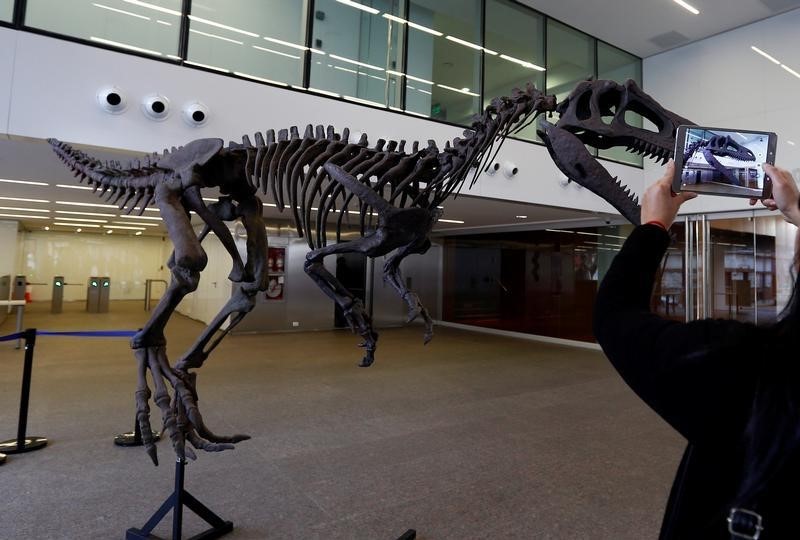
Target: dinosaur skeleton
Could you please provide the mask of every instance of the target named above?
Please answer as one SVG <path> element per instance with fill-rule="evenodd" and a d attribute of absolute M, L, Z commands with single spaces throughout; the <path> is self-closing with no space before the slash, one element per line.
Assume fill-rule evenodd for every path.
<path fill-rule="evenodd" d="M 296 128 L 255 134 L 254 145 L 246 135 L 241 143 L 224 144 L 221 139 L 201 139 L 124 166 L 118 162 L 101 162 L 61 141 L 48 140 L 59 157 L 100 195 L 130 213 L 137 209 L 140 216 L 150 203 L 158 207 L 175 249 L 168 261 L 172 280 L 149 320 L 130 342 L 138 362 L 137 417 L 146 451 L 157 466 L 157 452 L 151 436 L 149 400 L 153 397 L 178 457 L 195 459 L 194 451 L 184 443 L 188 440 L 194 448 L 212 452 L 228 449 L 247 435 L 218 436 L 206 427 L 197 405 L 196 372 L 220 341 L 254 306 L 256 293 L 266 290 L 267 240 L 258 190 L 271 197 L 280 211 L 290 210 L 299 235 L 306 238 L 310 248 L 304 269 L 323 291 L 341 307 L 352 329 L 362 337 L 365 353 L 360 366 L 372 365 L 378 336 L 361 302 L 324 268 L 322 259 L 331 254 L 357 252 L 374 258 L 394 252 L 383 266 L 384 279 L 391 284 L 409 308 L 409 321 L 421 315 L 425 325 L 424 342 L 432 338 L 432 320 L 415 293 L 406 288 L 398 265 L 408 254 L 423 253 L 431 246 L 427 237 L 440 214 L 440 203 L 457 194 L 472 171 L 471 187 L 507 137 L 529 125 L 539 114 L 555 110 L 556 100 L 528 85 L 525 90 L 515 90 L 510 98 L 495 98 L 464 134 L 440 151 L 432 140 L 422 149 L 416 141 L 408 154 L 404 142 L 378 140 L 371 148 L 365 135 L 353 143 L 346 128 L 339 134 L 330 128 L 308 126 L 301 137 Z M 208 260 L 200 242 L 213 231 L 231 256 L 233 266 L 228 278 L 236 285 L 229 300 L 195 342 L 172 367 L 167 359 L 164 328 L 179 302 L 197 287 L 200 275 Z M 326 246 L 326 229 L 329 216 L 338 211 L 336 226 L 337 240 L 350 203 L 359 205 L 360 238 Z M 225 222 L 240 219 L 247 233 L 246 260 L 242 260 Z M 222 194 L 216 203 L 205 205 L 200 190 L 217 186 Z M 192 229 L 189 212 L 194 211 L 205 224 L 199 235 Z M 146 376 L 149 369 L 155 392 L 151 392 Z"/>
<path fill-rule="evenodd" d="M 608 80 L 588 80 L 580 83 L 556 108 L 559 118 L 554 125 L 541 116 L 537 128 L 538 133 L 545 143 L 554 162 L 570 181 L 574 181 L 606 200 L 633 224 L 640 224 L 640 209 L 637 199 L 590 154 L 585 145 L 600 149 L 623 147 L 630 151 L 664 163 L 673 158 L 676 132 L 679 125 L 694 125 L 694 123 L 665 109 L 630 79 L 621 84 Z M 642 116 L 655 126 L 655 130 L 636 127 L 626 122 L 625 116 L 628 111 Z"/>
<path fill-rule="evenodd" d="M 753 152 L 748 148 L 743 146 L 728 136 L 712 135 L 708 140 L 700 139 L 690 144 L 686 149 L 683 156 L 683 162 L 687 163 L 690 158 L 699 150 L 708 164 L 712 166 L 722 177 L 724 182 L 732 185 L 739 186 L 740 182 L 727 167 L 723 166 L 716 158 L 716 156 L 733 158 L 739 161 L 745 161 L 754 162 L 756 158 Z"/>

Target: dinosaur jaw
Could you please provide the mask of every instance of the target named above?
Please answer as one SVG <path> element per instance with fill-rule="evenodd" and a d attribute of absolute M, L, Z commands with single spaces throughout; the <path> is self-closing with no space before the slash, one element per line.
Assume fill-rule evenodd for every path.
<path fill-rule="evenodd" d="M 627 220 L 636 225 L 640 224 L 640 209 L 637 198 L 614 177 L 590 154 L 582 140 L 567 130 L 558 127 L 547 121 L 544 117 L 540 117 L 537 130 L 539 135 L 543 139 L 554 162 L 563 173 L 571 180 L 588 189 L 605 200 L 621 213 Z M 633 148 L 640 149 L 647 152 L 650 157 L 656 157 L 657 153 L 646 149 L 644 144 L 631 145 Z"/>

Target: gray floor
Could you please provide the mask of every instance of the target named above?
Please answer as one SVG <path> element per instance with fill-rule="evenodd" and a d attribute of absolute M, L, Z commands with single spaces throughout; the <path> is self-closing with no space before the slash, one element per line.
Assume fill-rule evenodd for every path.
<path fill-rule="evenodd" d="M 236 527 L 231 539 L 395 539 L 408 528 L 417 528 L 419 539 L 655 539 L 671 480 L 683 446 L 683 441 L 628 390 L 598 352 L 440 328 L 431 344 L 422 347 L 420 328 L 383 330 L 376 364 L 367 370 L 354 367 L 359 357 L 356 337 L 347 332 L 230 336 L 199 373 L 201 408 L 210 427 L 221 433 L 246 432 L 254 437 L 231 452 L 202 455 L 187 467 L 187 490 Z M 174 468 L 169 443 L 159 443 L 160 467 L 153 467 L 141 449 L 121 449 L 110 443 L 114 434 L 132 429 L 135 365 L 125 339 L 40 338 L 36 350 L 28 434 L 48 437 L 52 443 L 38 452 L 10 456 L 0 470 L 3 499 L 0 509 L 0 539 L 122 539 L 128 526 L 142 526 L 171 491 Z M 136 329 L 146 319 L 139 302 L 116 302 L 109 315 L 85 314 L 73 303 L 62 316 L 48 315 L 46 307 L 34 304 L 26 314 L 26 325 L 46 329 Z M 23 352 L 0 342 L 0 439 L 15 438 Z M 203 326 L 178 315 L 169 328 L 170 354 L 175 358 Z M 187 512 L 187 536 L 201 531 L 203 525 Z M 0 335 L 13 332 L 13 316 L 0 327 Z M 166 525 L 156 531 L 168 538 Z"/>

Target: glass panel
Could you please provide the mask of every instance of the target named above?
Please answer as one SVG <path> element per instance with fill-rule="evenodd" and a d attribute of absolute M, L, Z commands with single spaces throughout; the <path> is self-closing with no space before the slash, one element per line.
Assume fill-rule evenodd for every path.
<path fill-rule="evenodd" d="M 523 88 L 530 82 L 540 89 L 544 88 L 544 17 L 510 0 L 486 0 L 485 47 L 498 53 L 497 55 L 486 54 L 484 72 L 484 108 L 494 97 L 510 95 L 511 90 L 516 87 Z M 529 140 L 539 140 L 536 134 L 536 125 L 531 125 L 515 136 Z"/>
<path fill-rule="evenodd" d="M 400 107 L 400 95 L 398 84 L 402 54 L 401 49 L 403 25 L 383 15 L 402 19 L 402 0 L 359 0 L 358 4 L 331 0 L 316 0 L 315 5 L 315 14 L 312 45 L 315 50 L 323 51 L 328 54 L 311 54 L 310 87 L 382 106 Z M 365 6 L 368 10 L 357 7 Z"/>
<path fill-rule="evenodd" d="M 595 75 L 595 40 L 590 36 L 548 18 L 547 35 L 547 93 L 555 95 L 560 102 L 573 90 L 577 83 Z"/>
<path fill-rule="evenodd" d="M 75 0 L 68 2 L 55 2 L 48 0 L 28 0 L 25 15 L 25 25 L 94 42 L 152 55 L 177 58 L 179 37 L 181 0 L 148 0 L 148 2 L 138 2 L 119 0 L 106 0 L 101 3 L 84 0 Z"/>
<path fill-rule="evenodd" d="M 306 1 L 270 0 L 193 0 L 191 7 L 188 54 L 188 62 L 233 73 L 258 80 L 296 85 L 302 85 L 305 51 Z"/>
<path fill-rule="evenodd" d="M 598 79 L 604 79 L 613 80 L 621 84 L 628 79 L 633 79 L 640 87 L 642 84 L 642 66 L 639 58 L 617 48 L 602 42 L 597 42 Z M 599 150 L 599 156 L 605 158 L 639 166 L 643 166 L 643 157 L 637 154 L 629 153 L 623 148 L 613 148 L 606 150 Z M 641 115 L 628 111 L 625 115 L 625 122 L 634 127 L 642 128 L 643 122 Z"/>
<path fill-rule="evenodd" d="M 406 111 L 467 126 L 471 124 L 473 115 L 479 112 L 481 106 L 479 92 L 480 82 L 481 0 L 411 0 L 409 4 L 408 53 L 406 91 Z"/>
<path fill-rule="evenodd" d="M 13 20 L 13 16 L 14 0 L 0 0 L 0 19 L 7 22 L 11 22 Z"/>
<path fill-rule="evenodd" d="M 686 261 L 685 226 L 682 222 L 672 224 L 671 231 L 675 235 L 676 241 L 669 246 L 662 261 L 656 276 L 651 305 L 653 311 L 663 317 L 681 322 L 686 320 L 686 307 L 685 303 L 686 293 Z"/>
<path fill-rule="evenodd" d="M 590 342 L 594 341 L 592 330 L 592 312 L 598 284 L 632 228 L 628 225 L 595 228 L 559 229 L 454 237 L 445 239 L 443 293 L 443 315 L 445 320 L 459 323 Z"/>
<path fill-rule="evenodd" d="M 756 237 L 756 248 L 757 316 L 759 324 L 773 322 L 777 319 L 789 300 L 794 284 L 792 273 L 792 265 L 794 256 L 797 228 L 787 222 L 780 216 L 772 216 L 755 217 Z"/>
<path fill-rule="evenodd" d="M 745 218 L 710 220 L 709 265 L 707 276 L 708 299 L 711 305 L 707 316 L 715 318 L 734 319 L 742 321 L 756 322 L 755 309 L 755 289 L 757 285 L 756 259 L 754 253 L 753 220 Z M 774 262 L 774 237 L 772 237 L 771 257 Z"/>

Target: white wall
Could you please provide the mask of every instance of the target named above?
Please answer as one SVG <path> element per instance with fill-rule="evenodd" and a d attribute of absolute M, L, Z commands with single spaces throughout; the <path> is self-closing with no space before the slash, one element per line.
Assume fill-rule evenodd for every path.
<path fill-rule="evenodd" d="M 645 59 L 643 65 L 645 90 L 664 106 L 698 124 L 777 132 L 779 138 L 775 163 L 792 171 L 797 180 L 800 176 L 800 79 L 753 51 L 750 46 L 756 46 L 800 73 L 800 9 L 768 19 Z M 750 208 L 745 200 L 723 197 L 701 196 L 683 206 L 685 213 L 693 213 Z M 647 184 L 660 176 L 654 166 L 646 167 Z"/>
<path fill-rule="evenodd" d="M 14 276 L 16 271 L 17 253 L 18 248 L 17 235 L 18 225 L 16 221 L 0 221 L 0 276 L 7 275 Z"/>
<path fill-rule="evenodd" d="M 372 142 L 380 137 L 423 141 L 434 139 L 442 148 L 445 141 L 461 135 L 462 129 L 417 118 L 227 77 L 33 34 L 0 28 L 0 70 L 6 70 L 0 80 L 0 99 L 7 98 L 9 103 L 0 102 L 0 122 L 8 109 L 4 130 L 11 135 L 40 138 L 55 137 L 68 141 L 111 147 L 128 148 L 148 152 L 179 145 L 200 137 L 217 137 L 239 141 L 242 135 L 273 128 L 322 123 L 368 133 Z M 585 190 L 562 188 L 557 181 L 561 176 L 544 147 L 517 141 L 506 141 L 500 159 L 517 163 L 521 172 L 511 181 L 499 175 L 482 180 L 472 193 L 483 196 L 617 214 L 611 206 Z M 114 83 L 127 93 L 131 105 L 123 115 L 110 115 L 100 109 L 95 100 L 97 89 Z M 157 91 L 169 98 L 174 109 L 172 115 L 163 122 L 150 121 L 139 111 L 139 99 Z M 200 100 L 210 107 L 211 114 L 208 124 L 201 128 L 188 127 L 179 115 L 180 105 L 191 100 Z M 641 169 L 609 163 L 609 169 L 637 192 L 641 191 L 643 179 Z M 16 57 L 8 58 L 9 51 L 15 51 Z"/>
<path fill-rule="evenodd" d="M 64 287 L 64 301 L 85 300 L 87 279 L 91 276 L 109 276 L 111 280 L 110 300 L 133 300 L 144 299 L 146 279 L 168 279 L 169 274 L 166 268 L 166 262 L 171 252 L 171 242 L 161 237 L 145 237 L 75 233 L 61 233 L 44 231 L 20 232 L 21 244 L 20 261 L 16 269 L 17 274 L 26 276 L 28 282 L 48 284 L 32 287 L 32 301 L 51 301 L 52 281 L 54 276 L 63 275 L 66 283 L 80 285 Z M 154 289 L 154 298 L 158 298 L 163 288 Z"/>

